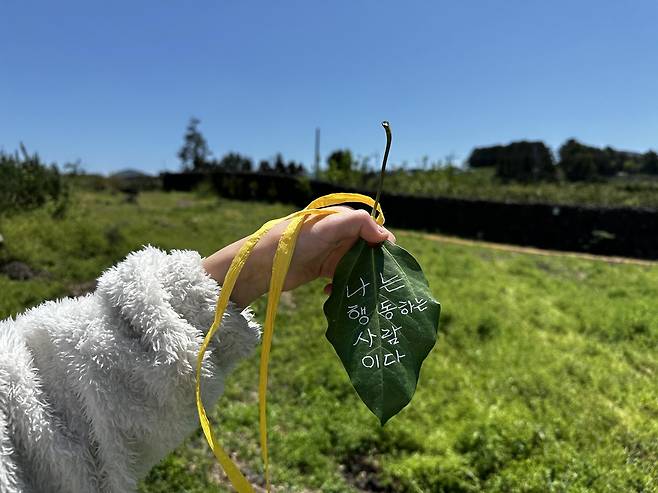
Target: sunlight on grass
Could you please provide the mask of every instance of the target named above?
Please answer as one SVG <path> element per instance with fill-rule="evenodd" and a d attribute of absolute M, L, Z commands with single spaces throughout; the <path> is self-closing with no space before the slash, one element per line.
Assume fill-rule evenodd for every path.
<path fill-rule="evenodd" d="M 324 333 L 322 281 L 307 285 L 286 296 L 279 313 L 272 351 L 269 394 L 270 448 L 273 484 L 281 491 L 355 492 L 360 491 L 462 491 L 655 491 L 658 477 L 658 312 L 658 274 L 655 267 L 621 265 L 559 257 L 540 257 L 470 246 L 445 245 L 410 233 L 398 237 L 398 241 L 419 260 L 442 307 L 439 343 L 426 360 L 413 402 L 383 429 L 357 397 Z M 23 261 L 41 273 L 32 281 L 11 281 L 0 275 L 0 314 L 5 317 L 48 298 L 66 295 L 73 284 L 92 279 L 130 251 L 148 243 L 166 248 L 193 248 L 205 255 L 255 230 L 265 220 L 291 212 L 288 206 L 237 202 L 188 194 L 155 192 L 140 195 L 137 205 L 128 204 L 117 194 L 79 194 L 67 218 L 55 222 L 42 210 L 4 220 L 3 228 L 6 244 L 0 258 Z M 219 437 L 252 478 L 262 473 L 257 434 L 257 353 L 238 367 L 214 413 Z M 199 432 L 154 469 L 140 487 L 142 493 L 228 491 Z M 257 301 L 256 310 L 262 320 L 264 300 Z"/>

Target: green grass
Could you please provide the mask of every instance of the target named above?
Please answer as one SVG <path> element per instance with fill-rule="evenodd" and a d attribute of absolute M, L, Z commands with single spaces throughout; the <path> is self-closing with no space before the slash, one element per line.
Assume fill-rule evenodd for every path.
<path fill-rule="evenodd" d="M 326 338 L 321 281 L 302 287 L 285 297 L 279 311 L 270 367 L 269 412 L 272 479 L 279 491 L 355 492 L 360 491 L 415 492 L 585 492 L 658 491 L 658 314 L 658 270 L 654 267 L 612 264 L 561 257 L 541 257 L 438 243 L 415 234 L 396 231 L 399 243 L 413 253 L 423 267 L 442 309 L 439 343 L 426 360 L 413 402 L 383 428 L 359 400 Z M 266 220 L 290 212 L 287 206 L 232 202 L 186 194 L 147 193 L 140 196 L 138 206 L 123 203 L 121 196 L 79 194 L 67 218 L 54 222 L 45 209 L 5 220 L 0 229 L 7 243 L 0 256 L 22 260 L 44 273 L 30 282 L 11 281 L 0 275 L 0 317 L 14 314 L 47 298 L 63 295 L 75 284 L 93 278 L 129 251 L 147 242 L 165 248 L 195 248 L 205 255 L 254 230 Z M 257 479 L 262 474 L 257 435 L 257 353 L 238 367 L 213 414 L 220 441 L 237 456 L 244 470 Z M 140 486 L 140 492 L 230 492 L 198 431 L 158 466 Z M 255 305 L 262 318 L 264 299 Z"/>

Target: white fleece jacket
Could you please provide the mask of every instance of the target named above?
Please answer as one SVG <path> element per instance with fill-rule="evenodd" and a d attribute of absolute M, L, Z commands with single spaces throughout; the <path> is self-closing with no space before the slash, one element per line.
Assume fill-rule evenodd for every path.
<path fill-rule="evenodd" d="M 196 358 L 205 333 L 212 323 L 219 286 L 204 272 L 199 254 L 191 251 L 174 251 L 168 253 L 146 246 L 103 274 L 94 293 L 80 298 L 47 302 L 13 319 L 0 321 L 0 492 L 86 492 L 123 493 L 135 491 L 137 482 L 160 460 L 198 426 L 194 396 Z M 206 356 L 202 389 L 205 405 L 210 409 L 223 391 L 224 379 L 239 360 L 249 354 L 258 341 L 260 330 L 249 310 L 241 311 L 231 304 Z"/>

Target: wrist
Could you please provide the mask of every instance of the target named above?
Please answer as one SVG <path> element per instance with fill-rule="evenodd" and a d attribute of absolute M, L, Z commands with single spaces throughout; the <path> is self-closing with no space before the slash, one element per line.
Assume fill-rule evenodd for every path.
<path fill-rule="evenodd" d="M 267 292 L 271 267 L 272 254 L 268 256 L 266 252 L 262 252 L 263 247 L 259 243 L 245 263 L 235 283 L 229 299 L 241 307 L 246 307 L 259 297 Z M 205 270 L 220 286 L 224 286 L 226 275 L 234 258 L 246 240 L 242 239 L 218 251 L 202 260 L 202 264 Z M 269 259 L 269 264 L 265 262 L 258 262 L 263 259 Z"/>

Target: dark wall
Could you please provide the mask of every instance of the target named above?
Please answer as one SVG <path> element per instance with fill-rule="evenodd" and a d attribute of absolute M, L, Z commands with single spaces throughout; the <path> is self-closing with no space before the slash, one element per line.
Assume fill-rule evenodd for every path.
<path fill-rule="evenodd" d="M 406 196 L 384 192 L 382 202 L 388 225 L 397 228 L 431 231 L 471 238 L 551 249 L 652 259 L 658 259 L 658 211 L 639 208 L 612 208 L 577 206 L 557 206 L 549 204 L 522 204 L 475 200 Z M 302 208 L 318 196 L 340 191 L 371 193 L 337 186 L 333 184 L 284 176 L 243 173 L 215 173 L 211 175 L 193 174 L 162 174 L 164 190 L 190 190 L 208 175 L 219 195 L 242 200 L 266 200 L 290 203 Z"/>

